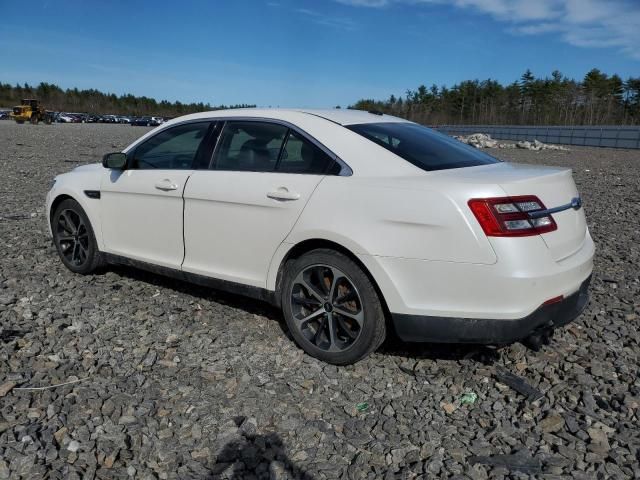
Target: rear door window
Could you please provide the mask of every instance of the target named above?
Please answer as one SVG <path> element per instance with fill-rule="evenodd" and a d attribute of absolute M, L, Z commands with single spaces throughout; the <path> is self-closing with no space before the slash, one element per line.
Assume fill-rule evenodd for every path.
<path fill-rule="evenodd" d="M 334 164 L 334 159 L 317 146 L 301 136 L 301 135 L 291 130 L 288 135 L 287 140 L 282 152 L 280 160 L 277 166 L 277 171 L 284 173 L 311 174 L 323 174 L 330 173 Z M 335 164 L 339 169 L 339 165 Z"/>
<path fill-rule="evenodd" d="M 346 126 L 351 130 L 392 152 L 421 169 L 428 171 L 476 166 L 500 162 L 499 160 L 475 148 L 462 143 L 448 136 L 417 124 L 406 122 L 382 123 L 359 124 Z"/>

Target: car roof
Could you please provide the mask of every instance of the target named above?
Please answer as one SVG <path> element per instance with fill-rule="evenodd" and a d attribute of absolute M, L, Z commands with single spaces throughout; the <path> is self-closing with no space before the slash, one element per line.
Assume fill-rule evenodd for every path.
<path fill-rule="evenodd" d="M 187 120 L 192 120 L 204 118 L 227 117 L 244 117 L 274 119 L 288 121 L 293 123 L 302 116 L 312 115 L 343 126 L 356 124 L 390 122 L 399 122 L 408 123 L 407 120 L 377 112 L 369 112 L 360 110 L 344 109 L 292 109 L 270 108 L 240 108 L 232 109 L 216 110 L 187 115 L 173 119 L 171 122 L 176 123 Z"/>

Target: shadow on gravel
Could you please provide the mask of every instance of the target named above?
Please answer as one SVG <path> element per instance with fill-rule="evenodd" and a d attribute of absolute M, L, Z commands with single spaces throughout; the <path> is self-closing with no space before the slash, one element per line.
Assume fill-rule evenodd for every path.
<path fill-rule="evenodd" d="M 119 265 L 110 265 L 107 270 L 132 280 L 141 281 L 159 287 L 169 289 L 198 298 L 241 309 L 249 313 L 263 316 L 272 320 L 278 321 L 282 328 L 286 330 L 286 326 L 282 317 L 278 309 L 265 302 L 243 296 L 206 287 L 154 273 L 132 267 Z"/>
<path fill-rule="evenodd" d="M 169 289 L 195 297 L 243 310 L 250 314 L 260 315 L 277 322 L 282 331 L 288 338 L 292 338 L 279 309 L 265 302 L 242 296 L 190 283 L 132 267 L 119 265 L 111 265 L 108 270 L 130 279 Z M 397 337 L 391 328 L 386 339 L 377 353 L 398 357 L 404 357 L 410 360 L 472 360 L 487 365 L 493 364 L 500 356 L 499 349 L 480 345 L 460 344 L 446 344 L 412 343 L 404 342 Z"/>
<path fill-rule="evenodd" d="M 279 436 L 274 433 L 264 435 L 244 434 L 240 439 L 236 439 L 226 444 L 217 456 L 216 463 L 213 467 L 213 479 L 222 479 L 237 480 L 249 478 L 286 478 L 306 480 L 313 480 L 313 477 L 303 471 L 293 463 L 289 459 L 284 451 L 284 446 Z"/>
<path fill-rule="evenodd" d="M 409 360 L 450 360 L 454 361 L 465 360 L 472 360 L 487 365 L 491 365 L 500 358 L 500 352 L 499 348 L 470 344 L 446 344 L 424 343 L 415 343 L 405 342 L 399 339 L 395 334 L 390 334 L 377 353 L 398 357 L 403 357 Z"/>

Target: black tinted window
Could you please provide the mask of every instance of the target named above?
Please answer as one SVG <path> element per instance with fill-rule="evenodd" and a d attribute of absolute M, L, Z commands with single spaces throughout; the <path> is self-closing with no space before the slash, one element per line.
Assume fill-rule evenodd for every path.
<path fill-rule="evenodd" d="M 349 129 L 380 145 L 418 167 L 426 171 L 466 167 L 496 163 L 500 161 L 483 152 L 462 143 L 448 136 L 422 126 L 411 123 L 374 123 L 347 126 Z"/>
<path fill-rule="evenodd" d="M 164 130 L 136 147 L 133 158 L 130 163 L 129 168 L 136 169 L 188 169 L 192 167 L 194 159 L 202 142 L 205 137 L 209 124 L 208 122 L 184 124 Z"/>
<path fill-rule="evenodd" d="M 309 174 L 326 174 L 334 162 L 333 159 L 318 147 L 294 132 L 290 131 L 277 168 L 278 172 L 288 173 Z"/>
<path fill-rule="evenodd" d="M 284 139 L 287 133 L 287 127 L 275 124 L 260 122 L 227 122 L 221 134 L 215 160 L 215 169 L 220 170 L 255 171 L 265 172 L 274 171 L 278 160 Z"/>

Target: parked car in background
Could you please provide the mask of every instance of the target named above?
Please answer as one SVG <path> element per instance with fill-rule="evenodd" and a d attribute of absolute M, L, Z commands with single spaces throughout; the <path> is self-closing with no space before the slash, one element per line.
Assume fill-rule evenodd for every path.
<path fill-rule="evenodd" d="M 349 110 L 317 110 L 241 109 L 199 113 L 178 118 L 148 132 L 121 152 L 106 154 L 102 164 L 86 165 L 58 177 L 48 195 L 46 209 L 55 246 L 64 265 L 74 272 L 88 274 L 108 262 L 133 266 L 269 301 L 280 307 L 293 338 L 310 355 L 335 364 L 350 364 L 368 355 L 384 342 L 388 324 L 405 341 L 504 344 L 526 339 L 536 349 L 549 338 L 553 330 L 576 319 L 586 305 L 595 249 L 570 169 L 507 163 L 423 126 L 393 116 Z"/>
<path fill-rule="evenodd" d="M 159 124 L 155 119 L 154 121 L 153 117 L 147 116 L 143 116 L 141 117 L 137 117 L 132 120 L 131 123 L 132 126 L 158 126 Z"/>
<path fill-rule="evenodd" d="M 118 123 L 125 124 L 130 124 L 131 122 L 131 118 L 126 116 L 119 116 L 117 117 Z"/>
<path fill-rule="evenodd" d="M 62 112 L 56 116 L 56 122 L 61 123 L 77 123 L 77 118 L 70 114 L 69 114 Z"/>
<path fill-rule="evenodd" d="M 165 122 L 163 117 L 156 116 L 152 116 L 151 119 L 153 123 L 152 122 L 152 126 L 158 126 Z"/>

